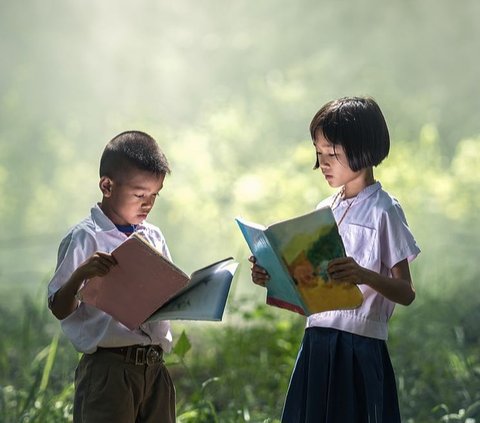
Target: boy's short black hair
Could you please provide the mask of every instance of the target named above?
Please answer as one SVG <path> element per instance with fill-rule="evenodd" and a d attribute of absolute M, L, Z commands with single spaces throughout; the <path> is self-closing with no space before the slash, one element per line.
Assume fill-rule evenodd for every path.
<path fill-rule="evenodd" d="M 170 173 L 169 164 L 164 154 L 153 137 L 141 131 L 132 130 L 123 132 L 113 138 L 106 146 L 101 157 L 99 173 L 100 177 L 107 176 L 111 178 L 118 177 L 121 173 L 126 171 L 131 167 L 150 172 L 156 175 L 164 175 Z"/>
<path fill-rule="evenodd" d="M 340 145 L 344 148 L 350 168 L 354 171 L 358 171 L 364 168 L 378 165 L 389 154 L 390 142 L 389 131 L 384 117 L 378 105 L 372 97 L 346 97 L 326 103 L 315 115 L 310 125 L 311 140 L 315 141 L 317 132 L 321 130 L 325 138 L 334 145 Z M 314 169 L 319 168 L 318 156 Z"/>

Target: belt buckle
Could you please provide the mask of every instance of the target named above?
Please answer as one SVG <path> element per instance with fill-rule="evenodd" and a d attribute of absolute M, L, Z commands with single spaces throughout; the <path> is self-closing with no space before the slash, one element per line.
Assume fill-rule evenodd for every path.
<path fill-rule="evenodd" d="M 157 362 L 161 361 L 162 355 L 157 349 L 151 346 L 146 352 L 146 364 L 148 365 L 152 365 Z"/>
<path fill-rule="evenodd" d="M 144 365 L 146 361 L 146 348 L 136 348 L 135 353 L 135 365 Z"/>

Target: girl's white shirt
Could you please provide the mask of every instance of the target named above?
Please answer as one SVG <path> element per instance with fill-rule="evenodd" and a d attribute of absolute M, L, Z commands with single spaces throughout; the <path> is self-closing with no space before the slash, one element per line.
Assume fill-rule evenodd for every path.
<path fill-rule="evenodd" d="M 406 258 L 410 263 L 420 252 L 415 240 L 409 229 L 404 213 L 397 200 L 383 190 L 379 181 L 363 189 L 354 199 L 341 200 L 338 205 L 332 203 L 334 195 L 320 202 L 317 207 L 333 206 L 333 212 L 337 222 L 344 216 L 339 229 L 345 248 L 347 256 L 352 257 L 361 266 L 386 276 L 391 276 L 390 268 Z M 368 286 L 358 285 L 364 296 L 364 301 L 360 307 L 350 310 L 338 310 L 319 313 L 311 315 L 307 320 L 307 327 L 329 327 L 368 337 L 386 340 L 388 336 L 388 321 L 394 311 L 395 303 L 389 300 Z M 352 200 L 350 209 L 344 214 Z"/>
<path fill-rule="evenodd" d="M 98 347 L 119 347 L 131 345 L 142 345 L 159 344 L 165 352 L 171 351 L 172 339 L 169 320 L 142 324 L 138 330 L 130 330 L 109 315 L 90 305 L 80 303 L 79 307 L 71 314 L 60 322 L 62 329 L 77 351 L 85 353 L 94 353 Z M 48 297 L 50 302 L 55 294 L 69 278 L 75 269 L 96 251 L 111 252 L 127 238 L 117 228 L 96 204 L 91 210 L 91 214 L 70 230 L 61 243 L 59 248 L 56 271 L 48 286 Z M 144 222 L 137 227 L 136 231 L 140 233 L 166 257 L 171 260 L 170 254 L 163 235 L 156 226 Z"/>

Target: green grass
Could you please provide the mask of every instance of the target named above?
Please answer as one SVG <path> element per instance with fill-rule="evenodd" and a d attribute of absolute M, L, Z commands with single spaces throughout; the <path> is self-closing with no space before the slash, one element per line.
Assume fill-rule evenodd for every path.
<path fill-rule="evenodd" d="M 179 423 L 201 423 L 206 422 L 233 423 L 247 422 L 278 423 L 289 378 L 303 332 L 303 319 L 291 313 L 265 306 L 251 299 L 240 298 L 228 305 L 226 320 L 220 324 L 173 323 L 176 343 L 173 353 L 168 356 L 167 362 L 177 389 L 177 413 Z M 474 280 L 464 280 L 442 298 L 424 293 L 411 307 L 398 309 L 392 321 L 389 348 L 397 375 L 403 420 L 407 423 L 460 422 L 469 423 L 480 422 L 480 342 L 478 296 Z M 39 296 L 25 296 L 21 308 L 0 306 L 0 329 L 3 333 L 0 348 L 0 421 L 6 423 L 31 422 L 72 422 L 73 374 L 79 356 L 60 332 L 58 323 L 47 310 L 44 299 Z M 452 300 L 453 292 L 462 292 L 462 304 Z"/>

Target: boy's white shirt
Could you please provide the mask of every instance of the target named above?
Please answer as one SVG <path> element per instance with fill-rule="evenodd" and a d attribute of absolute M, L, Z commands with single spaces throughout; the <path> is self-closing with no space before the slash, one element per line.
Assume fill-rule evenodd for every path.
<path fill-rule="evenodd" d="M 410 262 L 420 253 L 419 249 L 408 227 L 405 216 L 398 202 L 382 189 L 380 181 L 363 189 L 355 198 L 341 201 L 338 205 L 332 204 L 334 196 L 329 197 L 318 204 L 317 208 L 327 206 L 333 206 L 333 212 L 337 222 L 346 214 L 339 227 L 339 231 L 344 243 L 347 256 L 354 258 L 359 265 L 385 276 L 391 276 L 390 269 L 399 262 L 406 259 Z M 338 310 L 319 313 L 310 316 L 307 320 L 307 327 L 329 327 L 368 337 L 386 340 L 388 336 L 388 321 L 394 311 L 395 303 L 389 300 L 379 293 L 366 285 L 358 285 L 364 296 L 363 304 L 358 308 L 351 310 Z M 347 212 L 345 213 L 351 201 L 354 201 Z"/>
<path fill-rule="evenodd" d="M 80 303 L 79 307 L 71 314 L 60 322 L 62 329 L 77 351 L 85 353 L 94 353 L 98 347 L 118 347 L 132 345 L 142 345 L 159 344 L 165 352 L 170 352 L 172 344 L 172 337 L 169 320 L 142 324 L 139 329 L 131 331 L 108 314 L 90 305 Z M 96 251 L 100 251 L 109 253 L 122 243 L 126 238 L 105 215 L 97 204 L 91 210 L 91 215 L 72 228 L 62 241 L 59 247 L 56 271 L 48 286 L 48 297 L 50 301 L 57 292 L 69 278 L 75 269 Z M 137 227 L 136 231 L 141 234 L 166 257 L 172 260 L 163 234 L 156 226 L 144 222 Z"/>

